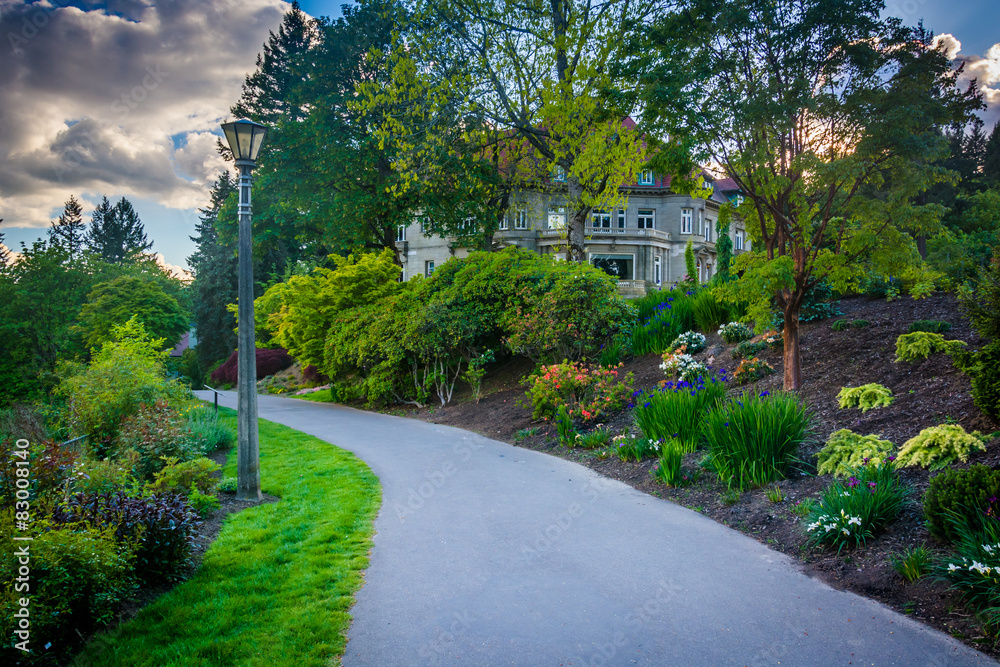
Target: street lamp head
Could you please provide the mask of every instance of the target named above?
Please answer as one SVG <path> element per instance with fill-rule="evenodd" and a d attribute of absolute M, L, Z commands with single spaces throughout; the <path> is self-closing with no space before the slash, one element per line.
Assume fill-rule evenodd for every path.
<path fill-rule="evenodd" d="M 257 156 L 267 131 L 265 126 L 249 120 L 239 120 L 222 124 L 222 128 L 225 134 L 237 165 L 255 167 Z"/>

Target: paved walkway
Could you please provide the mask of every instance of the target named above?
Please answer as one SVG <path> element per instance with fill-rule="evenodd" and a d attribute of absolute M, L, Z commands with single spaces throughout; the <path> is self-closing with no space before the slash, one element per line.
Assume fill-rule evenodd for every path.
<path fill-rule="evenodd" d="M 638 665 L 673 666 L 706 665 L 983 665 L 996 663 L 947 636 L 862 597 L 836 590 L 802 574 L 793 560 L 696 513 L 599 476 L 578 464 L 488 439 L 463 430 L 324 404 L 262 395 L 259 404 L 260 417 L 307 432 L 358 454 L 381 480 L 384 496 L 365 586 L 358 592 L 344 665 L 516 665 L 535 666 Z M 235 393 L 226 391 L 219 403 L 234 408 Z"/>

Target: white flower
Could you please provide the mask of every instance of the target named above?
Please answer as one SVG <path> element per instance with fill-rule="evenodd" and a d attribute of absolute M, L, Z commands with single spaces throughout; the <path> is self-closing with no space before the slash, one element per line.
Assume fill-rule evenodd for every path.
<path fill-rule="evenodd" d="M 850 535 L 850 531 L 846 528 L 842 528 L 841 531 L 842 532 L 846 535 Z"/>
<path fill-rule="evenodd" d="M 969 568 L 970 571 L 977 571 L 983 574 L 987 574 L 990 572 L 990 568 L 985 566 L 977 561 L 973 560 L 973 564 Z"/>
<path fill-rule="evenodd" d="M 953 572 L 961 568 L 954 564 L 949 564 L 948 566 L 948 570 L 949 572 Z"/>
<path fill-rule="evenodd" d="M 848 521 L 848 525 L 853 524 L 855 524 L 859 526 L 861 525 L 861 521 L 859 517 L 851 517 Z"/>
<path fill-rule="evenodd" d="M 812 531 L 817 528 L 821 526 L 820 522 L 816 520 L 816 522 L 809 524 L 808 523 L 807 529 L 808 531 Z"/>

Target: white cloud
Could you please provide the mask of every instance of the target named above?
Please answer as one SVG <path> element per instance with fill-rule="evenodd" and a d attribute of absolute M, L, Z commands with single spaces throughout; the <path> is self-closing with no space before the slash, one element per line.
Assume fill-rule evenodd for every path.
<path fill-rule="evenodd" d="M 193 274 L 186 269 L 177 265 L 167 262 L 163 254 L 161 253 L 156 253 L 154 257 L 157 264 L 166 270 L 174 277 L 185 281 L 189 281 L 193 280 Z"/>
<path fill-rule="evenodd" d="M 57 6 L 53 3 L 16 4 L 0 1 L 0 81 L 0 217 L 11 227 L 45 227 L 70 194 L 95 198 L 103 194 L 150 199 L 170 208 L 189 209 L 207 204 L 209 186 L 224 165 L 215 153 L 213 134 L 239 95 L 244 76 L 252 68 L 269 30 L 276 30 L 289 5 L 279 0 L 176 0 L 169 2 L 123 0 L 113 3 L 113 12 Z M 180 137 L 177 148 L 171 137 Z"/>
<path fill-rule="evenodd" d="M 987 105 L 987 110 L 980 114 L 985 123 L 987 130 L 1000 120 L 1000 43 L 995 44 L 987 50 L 984 56 L 961 54 L 961 42 L 951 34 L 943 33 L 935 37 L 934 45 L 944 44 L 947 56 L 958 64 L 965 65 L 960 81 L 963 85 L 967 85 L 975 78 Z"/>
<path fill-rule="evenodd" d="M 933 47 L 938 47 L 943 43 L 945 47 L 945 52 L 949 60 L 955 60 L 961 49 L 961 42 L 952 35 L 947 33 L 935 35 L 933 42 Z"/>

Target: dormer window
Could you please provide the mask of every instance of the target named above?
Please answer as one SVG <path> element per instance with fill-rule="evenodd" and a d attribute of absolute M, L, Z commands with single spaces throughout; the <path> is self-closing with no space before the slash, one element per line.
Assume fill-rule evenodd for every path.
<path fill-rule="evenodd" d="M 638 182 L 639 185 L 648 186 L 652 186 L 655 182 L 653 170 L 645 169 L 640 172 Z"/>
<path fill-rule="evenodd" d="M 552 171 L 552 180 L 555 182 L 566 182 L 566 171 L 562 166 L 556 165 Z"/>

